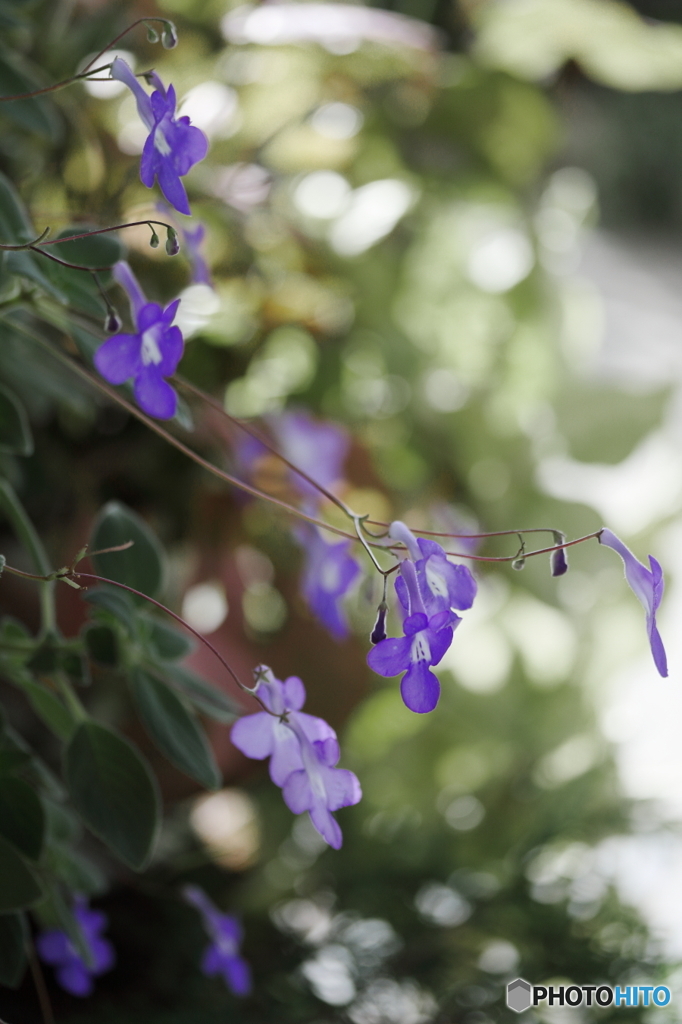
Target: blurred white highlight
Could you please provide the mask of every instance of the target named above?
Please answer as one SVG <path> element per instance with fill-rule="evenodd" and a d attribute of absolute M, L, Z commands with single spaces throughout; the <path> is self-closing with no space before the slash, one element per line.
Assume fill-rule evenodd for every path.
<path fill-rule="evenodd" d="M 351 190 L 350 186 L 344 177 L 333 171 L 318 171 L 307 175 L 300 181 L 294 192 L 294 204 L 300 212 L 307 216 L 322 219 L 331 219 L 341 214 L 346 206 Z"/>
<path fill-rule="evenodd" d="M 391 232 L 413 203 L 415 196 L 413 190 L 404 182 L 397 179 L 381 179 L 362 186 L 353 192 L 345 212 L 336 220 L 330 231 L 329 238 L 332 248 L 341 255 L 352 256 L 362 253 Z"/>
<path fill-rule="evenodd" d="M 357 49 L 362 39 L 394 46 L 404 46 L 414 49 L 432 50 L 438 47 L 440 39 L 438 32 L 422 21 L 387 11 L 340 3 L 313 3 L 295 3 L 268 4 L 258 7 L 244 5 L 228 13 L 221 22 L 222 33 L 229 42 L 240 44 L 279 45 L 295 43 L 316 42 L 337 53 L 347 53 Z"/>
<path fill-rule="evenodd" d="M 215 861 L 232 870 L 243 870 L 254 862 L 259 846 L 259 832 L 255 806 L 247 794 L 237 788 L 229 788 L 199 798 L 195 803 L 190 814 L 190 823 L 194 831 L 205 845 Z"/>
<path fill-rule="evenodd" d="M 180 293 L 181 302 L 175 317 L 174 324 L 179 327 L 186 340 L 202 329 L 220 309 L 220 299 L 214 290 L 207 284 L 195 284 L 189 286 Z"/>
<path fill-rule="evenodd" d="M 182 605 L 182 617 L 201 634 L 209 634 L 218 629 L 227 616 L 229 608 L 223 585 L 218 581 L 209 581 L 192 586 L 185 593 Z"/>
<path fill-rule="evenodd" d="M 238 97 L 234 89 L 220 82 L 208 80 L 194 87 L 186 94 L 179 108 L 178 116 L 188 116 L 193 125 L 201 129 L 209 136 L 229 137 L 238 128 Z"/>
<path fill-rule="evenodd" d="M 527 236 L 517 228 L 503 228 L 485 236 L 472 247 L 467 263 L 467 272 L 471 281 L 482 290 L 491 293 L 499 293 L 506 292 L 526 278 L 534 265 L 534 254 Z"/>
<path fill-rule="evenodd" d="M 351 138 L 359 132 L 364 120 L 363 114 L 357 108 L 343 102 L 332 102 L 319 107 L 313 114 L 310 120 L 311 125 L 318 134 L 331 139 L 341 140 Z"/>

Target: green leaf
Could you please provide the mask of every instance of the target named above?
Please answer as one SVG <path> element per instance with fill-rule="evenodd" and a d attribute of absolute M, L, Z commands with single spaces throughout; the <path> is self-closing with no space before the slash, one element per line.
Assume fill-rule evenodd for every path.
<path fill-rule="evenodd" d="M 132 587 L 150 596 L 155 596 L 161 588 L 164 577 L 164 553 L 156 537 L 141 517 L 125 506 L 117 502 L 110 502 L 100 512 L 93 527 L 90 543 L 92 551 L 121 545 L 132 539 L 133 546 L 123 551 L 91 556 L 97 574 Z"/>
<path fill-rule="evenodd" d="M 119 662 L 119 648 L 117 635 L 111 627 L 105 624 L 97 625 L 87 626 L 83 635 L 86 649 L 90 658 L 98 664 L 107 667 L 116 667 Z"/>
<path fill-rule="evenodd" d="M 58 133 L 59 127 L 50 105 L 44 98 L 36 97 L 2 103 L 2 113 L 17 124 L 45 137 L 55 140 Z M 5 53 L 0 53 L 0 92 L 3 96 L 31 91 L 41 86 L 21 69 L 15 57 Z"/>
<path fill-rule="evenodd" d="M 32 905 L 41 899 L 43 895 L 41 887 L 35 875 L 12 845 L 0 837 L 0 913 L 15 911 Z"/>
<path fill-rule="evenodd" d="M 142 670 L 136 668 L 131 679 L 131 687 L 139 714 L 149 734 L 159 749 L 176 767 L 208 788 L 219 788 L 222 779 L 203 729 L 176 694 L 164 683 Z"/>
<path fill-rule="evenodd" d="M 62 740 L 68 740 L 72 735 L 75 724 L 71 715 L 59 697 L 42 685 L 30 679 L 22 680 L 22 685 L 34 710 L 50 729 Z"/>
<path fill-rule="evenodd" d="M 123 257 L 123 248 L 117 237 L 113 234 L 102 234 L 72 241 L 58 243 L 50 246 L 50 250 L 58 257 L 69 262 L 91 267 L 104 266 L 112 266 Z M 62 230 L 57 237 L 61 238 L 65 236 L 84 233 L 90 230 L 97 230 L 97 225 L 80 224 Z"/>
<path fill-rule="evenodd" d="M 160 620 L 144 614 L 140 614 L 137 621 L 142 623 L 148 634 L 148 640 L 153 656 L 163 660 L 176 660 L 187 656 L 195 647 L 189 637 Z"/>
<path fill-rule="evenodd" d="M 24 918 L 19 914 L 1 914 L 0 919 L 0 984 L 13 988 L 19 987 L 26 967 L 26 960 L 25 943 L 26 939 Z"/>
<path fill-rule="evenodd" d="M 38 285 L 42 290 L 62 304 L 68 304 L 68 296 L 50 280 L 42 270 L 33 256 L 26 251 L 6 252 L 6 267 L 8 272 L 25 278 Z"/>
<path fill-rule="evenodd" d="M 243 709 L 227 695 L 217 688 L 183 666 L 173 665 L 163 665 L 163 671 L 164 677 L 175 689 L 180 691 L 197 709 L 217 721 L 227 724 L 232 722 L 243 713 Z"/>
<path fill-rule="evenodd" d="M 65 758 L 65 776 L 73 804 L 90 830 L 107 844 L 122 861 L 136 869 L 142 869 L 150 857 L 157 830 L 160 814 L 158 788 L 148 764 L 129 741 L 97 723 L 89 721 L 79 726 L 67 748 Z"/>
<path fill-rule="evenodd" d="M 106 611 L 125 626 L 131 634 L 136 632 L 136 609 L 131 595 L 121 590 L 117 590 L 110 586 L 103 585 L 88 590 L 83 596 L 86 601 Z"/>
<path fill-rule="evenodd" d="M 4 776 L 0 781 L 0 835 L 10 842 L 23 854 L 33 860 L 37 860 L 41 855 L 45 829 L 45 814 L 40 799 L 34 790 L 23 780 Z"/>
<path fill-rule="evenodd" d="M 69 677 L 73 681 L 80 686 L 87 686 L 91 684 L 91 679 L 88 661 L 80 652 L 73 650 L 62 650 L 60 653 L 60 663 L 63 670 Z"/>
<path fill-rule="evenodd" d="M 8 388 L 0 384 L 0 452 L 6 452 L 24 456 L 29 456 L 33 453 L 34 447 L 32 434 L 28 418 L 23 405 L 15 394 Z"/>
<path fill-rule="evenodd" d="M 12 183 L 5 175 L 0 172 L 0 241 L 7 244 L 22 244 L 35 237 L 34 229 L 25 206 Z"/>
<path fill-rule="evenodd" d="M 30 755 L 23 751 L 12 749 L 0 749 L 0 775 L 8 774 L 26 767 L 31 761 Z"/>

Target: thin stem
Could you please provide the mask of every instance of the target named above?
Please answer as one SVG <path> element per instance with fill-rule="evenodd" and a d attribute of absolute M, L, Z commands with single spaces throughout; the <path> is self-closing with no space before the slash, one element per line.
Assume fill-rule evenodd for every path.
<path fill-rule="evenodd" d="M 0 96 L 0 102 L 8 102 L 12 101 L 32 98 L 59 90 L 77 81 L 89 78 L 91 74 L 95 74 L 108 69 L 112 65 L 108 64 L 95 69 L 89 73 L 87 69 L 64 80 L 50 86 L 24 93 L 7 96 Z M 98 55 L 100 56 L 107 51 L 103 51 Z"/>
<path fill-rule="evenodd" d="M 524 553 L 524 558 L 530 558 L 537 555 L 545 554 L 582 543 L 590 539 L 599 538 L 604 529 L 602 528 L 597 531 L 570 541 L 548 547 L 537 549 Z M 480 556 L 467 553 L 446 551 L 444 555 L 475 561 L 491 563 L 500 563 L 513 562 L 519 557 L 519 553 L 509 556 Z M 394 544 L 386 546 L 386 550 L 405 550 L 403 545 Z"/>
<path fill-rule="evenodd" d="M 74 581 L 81 578 L 88 579 L 120 588 L 147 601 L 169 615 L 190 632 L 213 653 L 227 671 L 238 687 L 243 691 L 254 697 L 269 714 L 280 717 L 269 710 L 263 702 L 256 695 L 252 689 L 244 684 L 229 664 L 212 643 L 179 615 L 158 601 L 140 591 L 125 584 L 98 575 L 80 572 L 76 570 L 70 570 L 69 574 Z"/>
<path fill-rule="evenodd" d="M 34 944 L 29 938 L 26 943 L 26 948 L 27 956 L 32 977 L 34 982 L 43 1020 L 43 1024 L 55 1024 L 55 1020 L 51 1003 L 41 967 L 36 954 Z"/>
<path fill-rule="evenodd" d="M 500 536 L 505 536 L 544 532 L 551 533 L 558 532 L 552 528 L 527 528 L 525 529 L 514 529 L 499 531 L 477 533 L 475 534 L 462 534 L 432 531 L 421 529 L 413 529 L 413 533 L 420 535 L 432 537 L 439 537 L 455 539 L 482 539 Z M 391 525 L 385 522 L 366 519 L 366 524 L 387 528 Z"/>
<path fill-rule="evenodd" d="M 144 17 L 136 20 L 120 33 L 88 63 L 81 73 L 83 76 L 92 66 L 92 65 L 111 49 L 129 32 L 140 24 L 144 24 L 150 22 L 159 22 L 168 25 L 173 26 L 173 22 L 168 19 L 160 17 Z"/>
<path fill-rule="evenodd" d="M 52 245 L 80 239 L 133 227 L 154 224 L 166 228 L 173 227 L 165 222 L 153 220 L 142 220 L 144 221 L 129 222 L 86 232 L 79 234 L 55 238 L 41 243 L 43 245 Z"/>
<path fill-rule="evenodd" d="M 38 571 L 42 577 L 50 577 L 52 570 L 46 551 L 37 532 L 10 483 L 6 480 L 0 478 L 0 504 L 18 537 L 29 552 Z M 42 634 L 57 633 L 55 598 L 55 580 L 45 579 L 42 583 L 40 594 Z"/>
<path fill-rule="evenodd" d="M 7 251 L 20 251 L 31 247 L 43 241 L 51 229 L 48 225 L 44 230 L 41 235 L 29 242 L 16 245 L 0 243 L 0 250 Z"/>
<path fill-rule="evenodd" d="M 25 248 L 43 256 L 59 264 L 68 268 L 90 273 L 97 272 L 106 272 L 111 270 L 111 265 L 100 267 L 93 267 L 80 265 L 63 260 L 50 253 L 46 252 L 40 247 L 28 244 Z"/>
<path fill-rule="evenodd" d="M 57 359 L 110 398 L 160 436 L 213 475 L 251 495 L 275 505 L 284 511 L 329 532 L 347 539 L 356 540 L 356 537 L 348 532 L 307 514 L 293 506 L 262 491 L 229 474 L 202 457 L 125 399 L 116 391 L 83 366 L 13 318 L 4 317 L 11 323 L 12 327 L 45 349 Z M 63 331 L 63 324 L 56 324 Z"/>
<path fill-rule="evenodd" d="M 281 462 L 307 482 L 334 504 L 350 518 L 355 521 L 358 516 L 339 497 L 325 487 L 303 470 L 289 460 L 271 443 L 258 431 L 242 420 L 229 414 L 222 404 L 211 396 L 182 377 L 176 375 L 173 380 L 183 389 L 201 399 L 217 411 L 231 423 L 261 443 L 269 452 L 277 457 Z"/>

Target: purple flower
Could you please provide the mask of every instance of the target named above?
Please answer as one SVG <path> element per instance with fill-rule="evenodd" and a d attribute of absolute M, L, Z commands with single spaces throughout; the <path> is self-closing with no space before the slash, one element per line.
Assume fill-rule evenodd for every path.
<path fill-rule="evenodd" d="M 221 975 L 229 988 L 235 996 L 246 996 L 250 994 L 252 986 L 250 966 L 238 951 L 243 938 L 243 930 L 237 918 L 228 914 L 221 913 L 199 887 L 189 884 L 183 888 L 183 897 L 200 912 L 205 930 L 212 941 L 202 954 L 201 971 L 208 976 Z"/>
<path fill-rule="evenodd" d="M 181 229 L 186 251 L 192 267 L 192 284 L 204 284 L 212 288 L 213 282 L 209 268 L 201 249 L 205 236 L 205 226 L 200 223 L 193 228 L 187 228 Z"/>
<path fill-rule="evenodd" d="M 120 385 L 130 378 L 134 378 L 134 393 L 137 403 L 148 415 L 160 419 L 170 419 L 176 414 L 177 394 L 165 379 L 174 373 L 183 353 L 183 338 L 179 328 L 172 325 L 180 300 L 176 300 L 164 309 L 156 303 L 147 301 L 127 263 L 120 261 L 113 267 L 113 275 L 128 293 L 137 334 L 119 333 L 106 340 L 94 354 L 94 364 L 99 373 L 111 384 Z"/>
<path fill-rule="evenodd" d="M 329 845 L 336 849 L 342 846 L 342 833 L 331 812 L 358 803 L 362 795 L 358 779 L 351 771 L 335 768 L 341 754 L 334 730 L 323 720 L 301 712 L 306 696 L 304 685 L 298 677 L 289 677 L 283 682 L 275 678 L 269 668 L 261 665 L 256 671 L 257 684 L 254 693 L 269 710 L 246 716 L 238 720 L 232 728 L 232 743 L 248 757 L 256 759 L 270 758 L 270 775 L 275 784 L 282 787 L 285 803 L 294 814 L 308 811 L 314 826 Z"/>
<path fill-rule="evenodd" d="M 166 200 L 179 212 L 187 215 L 191 214 L 186 192 L 180 178 L 188 173 L 191 167 L 206 156 L 208 145 L 207 138 L 201 130 L 191 125 L 188 117 L 175 118 L 176 96 L 172 84 L 167 90 L 156 72 L 150 72 L 147 77 L 156 86 L 150 97 L 145 91 L 127 63 L 117 56 L 111 67 L 111 77 L 120 81 L 129 87 L 135 96 L 139 115 L 150 133 L 143 150 L 140 168 L 140 178 L 147 187 L 153 187 L 155 177 Z"/>
<path fill-rule="evenodd" d="M 198 223 L 193 227 L 179 225 L 179 229 L 184 243 L 183 250 L 190 262 L 192 270 L 192 275 L 191 279 L 193 284 L 204 284 L 213 289 L 213 280 L 207 262 L 201 251 L 206 231 L 204 224 Z M 175 220 L 172 211 L 166 203 L 159 201 L 156 205 L 157 211 L 163 216 L 171 220 Z"/>
<path fill-rule="evenodd" d="M 666 677 L 668 673 L 666 653 L 656 623 L 656 612 L 660 604 L 664 588 L 664 581 L 661 566 L 653 556 L 649 555 L 650 570 L 646 568 L 611 530 L 603 529 L 598 537 L 600 543 L 615 550 L 623 559 L 626 580 L 645 609 L 647 630 L 653 658 L 657 669 L 661 676 Z"/>
<path fill-rule="evenodd" d="M 430 616 L 442 611 L 451 610 L 466 610 L 471 608 L 477 592 L 477 584 L 470 570 L 465 566 L 449 562 L 443 548 L 434 541 L 415 537 L 403 523 L 396 521 L 391 526 L 391 537 L 405 543 L 414 561 L 420 592 L 426 613 Z M 405 579 L 402 574 L 395 580 L 395 589 L 403 608 L 408 609 L 409 601 Z"/>
<path fill-rule="evenodd" d="M 63 931 L 55 929 L 44 932 L 36 938 L 36 949 L 41 959 L 55 968 L 56 978 L 61 987 L 73 995 L 83 997 L 90 995 L 93 990 L 93 978 L 111 969 L 115 961 L 115 951 L 110 942 L 100 936 L 108 922 L 105 913 L 90 909 L 84 899 L 78 898 L 73 910 L 73 915 L 80 929 L 84 941 L 89 950 L 91 963 L 86 964 Z"/>
<path fill-rule="evenodd" d="M 401 696 L 407 707 L 417 713 L 428 713 L 436 707 L 440 694 L 440 683 L 431 668 L 439 663 L 452 642 L 454 630 L 461 620 L 452 609 L 462 610 L 470 608 L 476 595 L 476 582 L 467 567 L 450 563 L 440 545 L 433 541 L 416 538 L 404 523 L 397 521 L 390 526 L 390 537 L 406 545 L 410 557 L 401 562 L 400 575 L 396 580 L 395 589 L 401 604 L 408 614 L 403 624 L 403 637 L 381 639 L 370 651 L 367 658 L 369 666 L 381 676 L 391 677 L 405 671 L 401 684 Z"/>
<path fill-rule="evenodd" d="M 329 631 L 336 640 L 342 640 L 347 636 L 349 629 L 346 615 L 340 603 L 361 570 L 349 553 L 350 542 L 328 543 L 314 526 L 298 528 L 294 533 L 304 547 L 306 558 L 301 585 L 302 592 L 313 613 Z"/>
<path fill-rule="evenodd" d="M 289 461 L 323 486 L 327 488 L 342 477 L 344 463 L 350 444 L 348 434 L 342 427 L 315 419 L 303 411 L 289 411 L 277 416 L 268 417 L 268 421 L 281 452 Z M 267 450 L 256 438 L 245 438 L 238 441 L 237 455 L 243 465 L 250 471 Z M 312 513 L 318 507 L 321 496 L 319 490 L 291 470 L 290 478 L 297 491 L 306 498 L 306 509 Z"/>

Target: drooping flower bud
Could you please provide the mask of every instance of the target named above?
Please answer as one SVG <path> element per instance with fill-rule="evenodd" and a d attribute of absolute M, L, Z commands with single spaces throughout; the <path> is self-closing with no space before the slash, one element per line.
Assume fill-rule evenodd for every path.
<path fill-rule="evenodd" d="M 160 243 L 159 237 L 155 230 L 152 227 L 152 233 L 149 244 L 153 248 L 157 248 Z"/>
<path fill-rule="evenodd" d="M 169 226 L 167 229 L 166 251 L 169 256 L 176 256 L 180 251 L 180 247 L 175 229 Z"/>
<path fill-rule="evenodd" d="M 558 548 L 551 553 L 550 560 L 551 573 L 553 577 L 561 576 L 567 572 L 569 567 L 565 548 Z M 565 542 L 565 535 L 559 531 L 553 531 L 554 543 L 558 545 Z"/>
<path fill-rule="evenodd" d="M 386 625 L 386 619 L 388 608 L 386 601 L 382 601 L 378 607 L 378 611 L 377 618 L 370 636 L 370 642 L 375 645 L 387 638 Z"/>
<path fill-rule="evenodd" d="M 177 30 L 173 22 L 167 20 L 162 35 L 162 46 L 166 49 L 172 49 L 176 47 L 178 42 Z"/>
<path fill-rule="evenodd" d="M 116 311 L 113 307 L 108 310 L 104 325 L 104 330 L 110 334 L 114 334 L 120 331 L 122 327 L 122 320 Z"/>
<path fill-rule="evenodd" d="M 155 28 L 149 24 L 145 27 L 147 27 L 147 38 L 150 43 L 157 43 L 159 40 L 159 35 Z"/>

